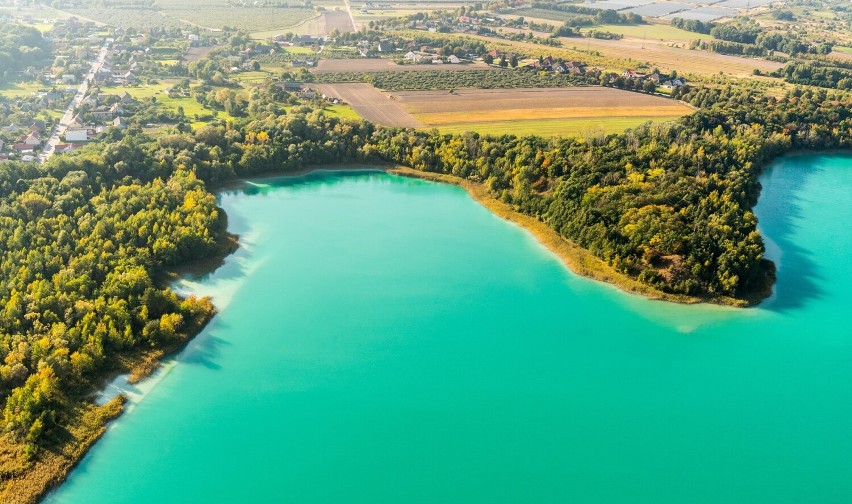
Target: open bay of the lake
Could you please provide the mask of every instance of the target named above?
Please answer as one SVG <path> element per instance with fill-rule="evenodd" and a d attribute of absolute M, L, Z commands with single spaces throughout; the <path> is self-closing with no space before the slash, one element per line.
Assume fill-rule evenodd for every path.
<path fill-rule="evenodd" d="M 491 214 L 459 188 L 373 172 L 317 172 L 303 177 L 261 180 L 219 194 L 233 232 L 240 234 L 242 247 L 211 275 L 180 283 L 181 291 L 212 295 L 221 312 L 197 338 L 133 396 L 129 411 L 114 423 L 61 488 L 46 498 L 48 503 L 216 503 L 233 502 L 352 503 L 470 502 L 563 503 L 852 503 L 852 245 L 852 157 L 840 154 L 784 157 L 766 170 L 757 214 L 779 277 L 775 297 L 752 309 L 653 302 L 574 275 L 523 230 Z"/>

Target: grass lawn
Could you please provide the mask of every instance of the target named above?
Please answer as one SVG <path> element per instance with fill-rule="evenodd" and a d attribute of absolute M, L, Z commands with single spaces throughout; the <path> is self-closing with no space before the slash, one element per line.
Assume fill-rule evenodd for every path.
<path fill-rule="evenodd" d="M 339 105 L 329 105 L 324 108 L 324 113 L 328 116 L 333 117 L 337 117 L 343 119 L 360 120 L 361 118 L 354 109 L 347 105 L 337 104 Z"/>
<path fill-rule="evenodd" d="M 583 27 L 582 31 L 587 32 L 593 30 L 617 33 L 632 38 L 643 38 L 649 41 L 669 41 L 686 42 L 699 39 L 706 40 L 712 39 L 711 35 L 687 31 L 672 26 L 667 24 L 642 24 L 640 25 L 600 25 Z"/>
<path fill-rule="evenodd" d="M 14 83 L 0 84 L 0 95 L 10 98 L 26 97 L 37 91 L 42 90 L 47 91 L 51 89 L 51 86 L 46 86 L 36 82 L 28 82 L 26 83 Z"/>
<path fill-rule="evenodd" d="M 101 92 L 109 94 L 120 94 L 125 91 L 129 93 L 134 99 L 145 99 L 154 97 L 160 106 L 172 110 L 177 111 L 178 107 L 182 107 L 186 116 L 192 118 L 196 115 L 204 115 L 213 114 L 215 110 L 206 108 L 192 97 L 183 97 L 175 98 L 169 97 L 165 90 L 174 85 L 174 82 L 162 82 L 158 84 L 147 84 L 137 87 L 127 86 L 109 87 L 107 86 L 101 87 Z M 230 115 L 223 111 L 218 111 L 218 118 L 226 119 L 233 119 Z"/>
<path fill-rule="evenodd" d="M 44 114 L 54 119 L 61 119 L 61 117 L 65 114 L 65 110 L 45 109 L 41 109 L 39 114 Z"/>
<path fill-rule="evenodd" d="M 312 55 L 316 53 L 313 49 L 309 47 L 299 46 L 282 46 L 283 51 L 291 54 L 304 55 Z"/>
<path fill-rule="evenodd" d="M 262 70 L 259 71 L 249 71 L 231 74 L 230 77 L 235 81 L 242 83 L 255 83 L 255 84 L 264 82 L 268 78 L 273 74 Z"/>
<path fill-rule="evenodd" d="M 437 127 L 441 133 L 463 133 L 469 131 L 477 132 L 481 134 L 500 135 L 508 134 L 522 136 L 527 135 L 550 136 L 577 136 L 588 132 L 605 134 L 620 133 L 626 129 L 638 126 L 650 120 L 649 118 L 635 117 L 610 117 L 608 118 L 561 119 L 547 120 L 522 120 L 460 124 Z M 680 116 L 671 117 L 655 117 L 652 121 L 656 123 L 677 120 Z"/>

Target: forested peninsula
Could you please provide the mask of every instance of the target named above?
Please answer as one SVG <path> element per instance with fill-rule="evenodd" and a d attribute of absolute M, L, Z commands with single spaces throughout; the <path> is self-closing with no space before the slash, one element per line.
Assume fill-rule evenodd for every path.
<path fill-rule="evenodd" d="M 341 120 L 304 106 L 283 110 L 273 104 L 276 87 L 254 92 L 247 117 L 189 132 L 150 137 L 137 128 L 114 134 L 112 140 L 40 164 L 9 162 L 0 165 L 0 275 L 0 341 L 7 356 L 0 369 L 5 430 L 2 446 L 3 501 L 16 501 L 12 496 L 37 496 L 60 480 L 120 405 L 97 408 L 85 399 L 108 374 L 126 370 L 179 345 L 198 331 L 214 312 L 209 299 L 181 299 L 167 285 L 168 273 L 185 263 L 224 254 L 228 226 L 209 189 L 240 177 L 293 172 L 310 166 L 337 163 L 389 163 L 466 180 L 517 211 L 534 218 L 628 277 L 660 292 L 731 304 L 752 304 L 766 295 L 773 278 L 773 266 L 763 258 L 764 246 L 752 209 L 760 193 L 758 174 L 767 161 L 794 150 L 852 148 L 852 104 L 843 92 L 795 89 L 778 98 L 736 87 L 683 87 L 674 96 L 700 109 L 675 123 L 644 126 L 620 134 L 569 138 L 457 135 L 378 127 L 366 122 Z"/>

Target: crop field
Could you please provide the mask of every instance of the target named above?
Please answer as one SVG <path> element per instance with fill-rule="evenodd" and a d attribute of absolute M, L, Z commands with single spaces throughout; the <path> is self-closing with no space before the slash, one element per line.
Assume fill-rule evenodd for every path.
<path fill-rule="evenodd" d="M 548 9 L 536 8 L 522 8 L 524 9 L 511 10 L 512 17 L 523 17 L 527 19 L 531 18 L 539 20 L 551 21 L 551 22 L 555 21 L 560 23 L 568 21 L 572 19 L 592 19 L 593 16 L 572 13 Z M 559 23 L 550 23 L 554 25 Z"/>
<path fill-rule="evenodd" d="M 361 117 L 376 124 L 387 126 L 408 127 L 423 127 L 420 123 L 388 96 L 369 84 L 357 83 L 347 84 L 318 84 L 313 86 L 317 91 L 327 96 L 341 99 Z"/>
<path fill-rule="evenodd" d="M 718 75 L 722 68 L 725 73 L 743 77 L 751 77 L 755 67 L 766 74 L 782 67 L 782 64 L 765 60 L 719 54 L 706 51 L 688 50 L 686 42 L 662 42 L 652 38 L 650 31 L 647 40 L 632 37 L 619 40 L 605 40 L 590 38 L 576 38 L 564 37 L 558 38 L 564 47 L 548 47 L 526 42 L 517 42 L 472 35 L 466 37 L 484 41 L 489 47 L 500 50 L 514 52 L 532 57 L 552 55 L 553 57 L 581 61 L 600 68 L 620 72 L 627 68 L 650 69 L 657 67 L 666 72 L 674 70 L 682 74 Z M 452 34 L 432 34 L 420 31 L 400 31 L 401 36 L 418 36 L 422 38 L 439 37 L 454 39 Z M 648 29 L 657 26 L 649 24 Z"/>
<path fill-rule="evenodd" d="M 657 25 L 649 25 L 648 40 L 629 38 L 618 40 L 582 39 L 560 38 L 565 46 L 596 50 L 606 55 L 618 58 L 631 59 L 637 63 L 647 62 L 666 71 L 675 70 L 683 74 L 690 73 L 705 75 L 718 74 L 721 69 L 727 74 L 742 76 L 749 76 L 756 67 L 766 74 L 780 68 L 783 64 L 766 60 L 719 54 L 706 51 L 690 50 L 685 47 L 678 47 L 671 44 L 661 43 L 651 38 L 651 27 Z"/>
<path fill-rule="evenodd" d="M 220 46 L 212 46 L 208 47 L 190 47 L 183 57 L 183 61 L 187 63 L 201 60 L 202 59 L 207 56 L 208 53 L 214 49 L 218 48 Z"/>
<path fill-rule="evenodd" d="M 714 38 L 707 34 L 703 34 L 680 29 L 668 24 L 656 23 L 648 23 L 650 24 L 630 25 L 596 25 L 583 28 L 583 31 L 594 30 L 603 31 L 620 34 L 628 38 L 634 38 L 646 40 L 659 41 L 665 43 L 675 41 L 684 42 L 688 42 L 692 40 L 708 40 Z"/>
<path fill-rule="evenodd" d="M 113 2 L 107 8 L 98 2 L 88 1 L 77 6 L 68 8 L 69 12 L 79 16 L 112 26 L 145 30 L 156 27 L 167 28 L 185 28 L 189 25 L 218 29 L 229 27 L 245 30 L 255 31 L 289 27 L 316 15 L 315 11 L 305 7 L 302 2 L 291 2 L 291 6 L 280 1 L 281 7 L 262 7 L 229 5 L 226 0 L 203 1 L 199 0 L 160 0 L 150 6 L 128 2 Z"/>
<path fill-rule="evenodd" d="M 258 40 L 265 40 L 278 34 L 287 33 L 293 33 L 297 35 L 309 35 L 318 36 L 327 35 L 336 29 L 342 33 L 354 31 L 352 21 L 347 12 L 340 7 L 337 7 L 338 10 L 328 10 L 320 13 L 312 12 L 310 16 L 290 25 L 283 25 L 277 24 L 276 27 L 269 29 L 264 28 L 259 31 L 252 31 L 251 38 Z"/>
<path fill-rule="evenodd" d="M 427 91 L 393 93 L 394 100 L 427 128 L 436 127 L 442 132 L 455 133 L 467 131 L 498 134 L 572 135 L 590 130 L 615 132 L 650 121 L 668 121 L 692 113 L 693 109 L 676 101 L 660 97 L 608 88 L 587 87 L 583 88 L 488 90 L 460 90 L 453 93 Z"/>
<path fill-rule="evenodd" d="M 412 64 L 400 65 L 391 59 L 362 58 L 358 59 L 346 59 L 320 60 L 313 73 L 352 72 L 423 71 L 421 70 L 438 71 L 456 71 L 493 69 L 493 68 L 481 62 L 476 62 L 468 64 L 460 64 L 456 65 L 450 64 L 437 65 L 429 64 Z"/>

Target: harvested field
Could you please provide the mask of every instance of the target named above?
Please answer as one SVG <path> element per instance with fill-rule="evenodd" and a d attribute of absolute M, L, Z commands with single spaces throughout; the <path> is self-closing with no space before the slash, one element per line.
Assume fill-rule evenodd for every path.
<path fill-rule="evenodd" d="M 661 97 L 608 88 L 592 87 L 543 89 L 539 88 L 487 90 L 471 89 L 458 90 L 453 93 L 430 91 L 393 93 L 396 102 L 426 127 L 435 127 L 448 132 L 474 131 L 499 134 L 507 133 L 551 135 L 572 134 L 591 129 L 601 129 L 608 133 L 635 126 L 649 120 L 671 120 L 691 113 L 693 109 L 679 102 Z"/>
<path fill-rule="evenodd" d="M 455 65 L 451 64 L 435 65 L 431 64 L 409 65 L 397 65 L 393 59 L 383 59 L 365 58 L 363 59 L 335 59 L 321 60 L 313 71 L 315 73 L 338 72 L 365 72 L 388 71 L 418 71 L 420 70 L 457 71 L 476 69 L 493 69 L 493 68 L 481 62 L 477 62 L 469 64 L 461 64 Z"/>
<path fill-rule="evenodd" d="M 348 33 L 356 30 L 353 24 L 352 19 L 347 11 L 340 10 L 342 11 L 328 11 L 323 13 L 320 19 L 321 29 L 321 34 L 324 35 L 330 34 L 335 29 L 342 33 Z"/>
<path fill-rule="evenodd" d="M 569 48 L 573 46 L 599 51 L 604 54 L 622 58 L 631 58 L 638 62 L 647 61 L 665 70 L 676 70 L 681 73 L 692 73 L 705 75 L 723 73 L 748 77 L 756 67 L 766 74 L 780 68 L 783 64 L 766 60 L 726 55 L 706 51 L 692 50 L 682 47 L 676 47 L 653 40 L 655 36 L 653 25 L 649 25 L 647 32 L 648 40 L 627 37 L 621 40 L 604 40 L 587 38 L 580 41 L 569 38 L 560 38 L 564 46 Z"/>
<path fill-rule="evenodd" d="M 358 83 L 348 83 L 346 84 L 318 84 L 313 86 L 317 91 L 331 97 L 337 97 L 349 105 L 363 118 L 376 124 L 387 126 L 418 128 L 424 126 L 402 108 L 395 100 L 391 100 L 389 96 L 379 91 L 370 84 Z"/>
<path fill-rule="evenodd" d="M 183 62 L 187 63 L 192 62 L 198 61 L 206 57 L 209 52 L 221 46 L 210 46 L 208 47 L 191 47 L 186 53 L 183 57 Z"/>

